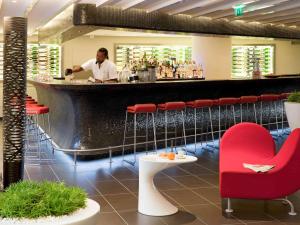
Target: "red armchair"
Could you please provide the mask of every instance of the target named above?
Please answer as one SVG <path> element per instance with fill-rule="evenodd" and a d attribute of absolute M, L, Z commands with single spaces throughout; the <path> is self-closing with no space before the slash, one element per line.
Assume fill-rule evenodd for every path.
<path fill-rule="evenodd" d="M 285 197 L 297 191 L 300 187 L 300 181 L 299 177 L 300 173 L 300 129 L 295 129 L 289 136 L 277 154 L 275 151 L 275 144 L 269 132 L 261 126 L 253 123 L 241 123 L 228 129 L 222 138 L 220 146 L 220 193 L 222 198 L 228 198 L 227 207 L 226 212 L 232 212 L 230 198 L 251 199 L 271 200 L 283 198 L 291 207 L 290 215 L 295 215 L 294 208 L 291 202 Z M 265 173 L 258 173 L 243 167 L 243 163 L 270 165 L 276 165 L 273 169 Z"/>

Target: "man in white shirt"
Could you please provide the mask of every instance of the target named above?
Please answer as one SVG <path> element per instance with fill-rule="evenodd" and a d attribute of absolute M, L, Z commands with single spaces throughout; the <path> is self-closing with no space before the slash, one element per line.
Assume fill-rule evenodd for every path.
<path fill-rule="evenodd" d="M 91 70 L 93 73 L 94 78 L 97 83 L 114 83 L 118 81 L 117 69 L 116 68 L 115 64 L 108 59 L 108 50 L 104 48 L 100 48 L 97 52 L 96 59 L 91 59 L 86 62 L 80 66 L 74 66 L 73 69 L 67 69 L 66 71 L 66 75 L 79 72 L 85 70 L 83 71 Z"/>

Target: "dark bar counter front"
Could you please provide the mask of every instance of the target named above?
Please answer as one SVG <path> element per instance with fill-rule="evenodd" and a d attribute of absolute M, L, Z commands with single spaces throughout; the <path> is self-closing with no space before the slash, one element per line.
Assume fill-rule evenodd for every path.
<path fill-rule="evenodd" d="M 129 84 L 131 83 L 103 84 L 93 84 L 82 81 L 72 82 L 54 80 L 50 82 L 27 81 L 35 86 L 37 93 L 39 103 L 48 105 L 50 109 L 51 133 L 53 140 L 60 148 L 67 149 L 90 149 L 107 148 L 122 145 L 124 128 L 125 112 L 127 106 L 141 103 L 163 103 L 167 101 L 189 101 L 199 99 L 214 99 L 222 97 L 239 97 L 245 95 L 258 95 L 266 93 L 277 93 L 292 92 L 300 89 L 300 76 L 296 77 L 291 77 L 260 79 L 238 80 L 189 80 L 181 81 Z M 157 133 L 163 132 L 164 123 L 163 116 L 159 114 L 156 119 Z M 193 127 L 193 114 L 188 113 L 186 117 L 186 127 Z M 145 127 L 145 119 L 141 119 L 138 128 Z M 217 118 L 213 118 L 216 126 L 218 124 Z M 132 132 L 133 126 L 131 121 L 130 126 Z M 158 135 L 158 139 L 162 139 L 163 136 Z M 144 138 L 137 141 L 144 141 Z M 193 138 L 188 142 L 193 142 Z"/>

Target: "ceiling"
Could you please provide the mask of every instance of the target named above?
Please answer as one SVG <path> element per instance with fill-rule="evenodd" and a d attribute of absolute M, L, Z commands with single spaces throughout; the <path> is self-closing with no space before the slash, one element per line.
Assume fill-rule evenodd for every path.
<path fill-rule="evenodd" d="M 49 21 L 66 10 L 70 14 L 69 18 L 72 14 L 72 10 L 68 10 L 73 3 L 90 3 L 95 4 L 99 7 L 108 6 L 118 7 L 127 10 L 133 8 L 145 10 L 145 13 L 157 11 L 163 12 L 171 15 L 184 14 L 193 17 L 209 17 L 213 19 L 225 19 L 230 21 L 235 20 L 243 20 L 247 22 L 272 23 L 272 24 L 288 26 L 300 26 L 300 0 L 0 0 L 0 33 L 3 26 L 3 16 L 24 16 L 28 18 L 28 30 L 29 36 L 33 34 L 39 29 L 49 23 Z M 233 7 L 239 4 L 244 4 L 244 16 L 235 17 Z"/>
<path fill-rule="evenodd" d="M 159 11 L 172 15 L 183 14 L 189 15 L 192 17 L 198 17 L 202 16 L 209 17 L 213 19 L 219 19 L 221 18 L 230 20 L 243 20 L 251 22 L 270 23 L 291 26 L 295 26 L 300 25 L 300 0 L 81 0 L 80 3 L 96 3 L 99 7 L 107 5 L 121 8 L 125 10 L 132 8 L 142 9 L 148 12 Z M 244 4 L 244 15 L 238 17 L 234 16 L 234 11 L 233 7 L 239 4 Z"/>

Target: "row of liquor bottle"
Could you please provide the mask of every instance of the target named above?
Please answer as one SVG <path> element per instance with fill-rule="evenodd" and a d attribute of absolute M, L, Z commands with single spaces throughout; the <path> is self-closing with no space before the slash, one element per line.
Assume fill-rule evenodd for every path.
<path fill-rule="evenodd" d="M 126 82 L 132 80 L 137 81 L 135 80 L 144 81 L 153 81 L 159 79 L 177 79 L 200 78 L 204 78 L 203 68 L 201 64 L 198 64 L 194 61 L 176 62 L 175 60 L 171 61 L 167 61 L 160 63 L 153 60 L 145 61 L 142 60 L 137 62 L 134 61 L 130 63 L 125 65 L 122 70 L 119 74 L 120 80 L 122 82 Z M 129 79 L 134 78 L 135 79 Z"/>
<path fill-rule="evenodd" d="M 179 62 L 174 61 L 171 63 L 167 63 L 159 65 L 157 69 L 156 76 L 158 79 L 171 78 L 175 79 L 198 78 L 204 78 L 203 68 L 201 64 L 197 64 L 195 61 L 191 61 Z"/>
<path fill-rule="evenodd" d="M 116 56 L 116 64 L 119 71 L 121 71 L 123 67 L 133 61 L 138 61 L 145 56 L 154 58 L 161 62 L 167 61 L 171 58 L 175 58 L 181 61 L 187 61 L 191 60 L 192 51 L 191 47 L 185 46 L 177 46 L 157 45 L 117 45 L 115 54 Z"/>

